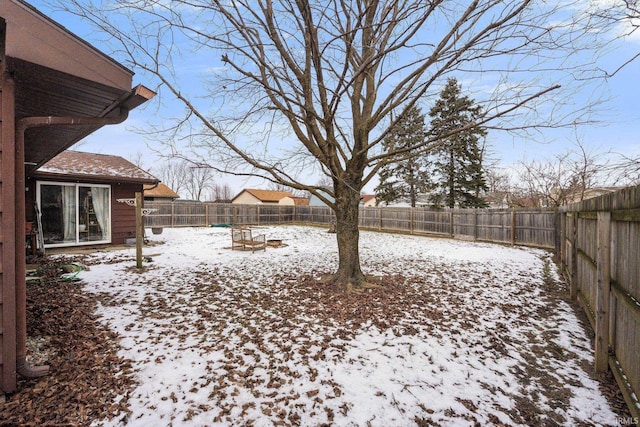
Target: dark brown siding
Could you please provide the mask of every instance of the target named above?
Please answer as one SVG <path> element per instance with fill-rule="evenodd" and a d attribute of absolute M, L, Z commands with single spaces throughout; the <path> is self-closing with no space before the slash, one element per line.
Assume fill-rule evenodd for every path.
<path fill-rule="evenodd" d="M 127 238 L 135 238 L 135 226 L 136 222 L 135 215 L 135 208 L 124 203 L 120 203 L 115 200 L 120 199 L 131 199 L 135 198 L 135 192 L 142 192 L 142 184 L 129 184 L 125 183 L 121 184 L 112 184 L 112 204 L 111 208 L 112 218 L 112 244 L 123 244 Z"/>

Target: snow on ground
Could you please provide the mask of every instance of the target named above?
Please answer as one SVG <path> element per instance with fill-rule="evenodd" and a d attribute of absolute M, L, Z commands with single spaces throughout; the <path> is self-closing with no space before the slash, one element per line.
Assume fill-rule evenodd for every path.
<path fill-rule="evenodd" d="M 134 249 L 93 254 L 89 270 L 80 273 L 88 291 L 97 295 L 100 318 L 121 336 L 122 356 L 133 361 L 138 387 L 127 398 L 131 412 L 128 417 L 100 423 L 106 425 L 156 426 L 299 425 L 375 426 L 584 424 L 589 425 L 616 425 L 615 416 L 589 373 L 593 365 L 591 345 L 570 306 L 557 297 L 562 287 L 553 272 L 549 273 L 549 254 L 540 250 L 403 235 L 361 232 L 361 262 L 366 273 L 386 277 L 384 290 L 346 297 L 318 283 L 317 278 L 337 268 L 336 236 L 321 228 L 284 226 L 255 229 L 270 239 L 282 239 L 287 246 L 254 253 L 230 250 L 230 229 L 220 228 L 165 229 L 163 234 L 150 239 L 161 244 L 144 248 L 144 254 L 152 258 L 143 273 L 135 270 Z"/>

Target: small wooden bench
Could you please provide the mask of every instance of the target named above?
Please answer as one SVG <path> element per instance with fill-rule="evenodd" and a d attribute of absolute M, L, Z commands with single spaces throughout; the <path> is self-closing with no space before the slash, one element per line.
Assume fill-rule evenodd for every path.
<path fill-rule="evenodd" d="M 253 235 L 251 228 L 239 227 L 234 227 L 232 230 L 232 250 L 251 250 L 252 253 L 258 250 L 266 250 L 267 243 L 265 234 L 257 235 Z"/>

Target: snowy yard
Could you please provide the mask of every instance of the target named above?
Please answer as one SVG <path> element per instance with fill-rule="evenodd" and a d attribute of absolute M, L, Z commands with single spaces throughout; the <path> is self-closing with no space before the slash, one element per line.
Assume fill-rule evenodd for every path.
<path fill-rule="evenodd" d="M 137 388 L 126 397 L 131 415 L 110 421 L 134 426 L 167 425 L 301 425 L 374 426 L 586 424 L 616 425 L 616 417 L 590 374 L 593 365 L 591 345 L 572 308 L 558 296 L 564 291 L 546 251 L 421 237 L 361 232 L 361 259 L 365 273 L 384 276 L 385 289 L 344 297 L 314 280 L 336 268 L 337 256 L 336 236 L 321 228 L 289 226 L 260 228 L 271 239 L 282 239 L 287 246 L 255 253 L 230 251 L 230 230 L 222 228 L 165 229 L 162 235 L 150 237 L 157 245 L 145 248 L 144 254 L 152 258 L 142 274 L 135 269 L 134 249 L 94 254 L 88 260 L 91 269 L 79 273 L 87 291 L 97 296 L 101 320 L 121 336 L 121 356 L 132 360 Z"/>

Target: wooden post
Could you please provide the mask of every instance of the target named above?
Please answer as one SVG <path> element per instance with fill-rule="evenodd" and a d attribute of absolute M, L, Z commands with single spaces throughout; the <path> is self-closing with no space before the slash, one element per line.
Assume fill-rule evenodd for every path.
<path fill-rule="evenodd" d="M 515 209 L 511 209 L 510 220 L 510 224 L 511 244 L 515 246 L 516 240 L 516 219 L 515 221 L 516 216 Z"/>
<path fill-rule="evenodd" d="M 449 212 L 450 231 L 450 234 L 452 238 L 455 236 L 454 225 L 454 215 L 453 208 L 451 208 Z"/>
<path fill-rule="evenodd" d="M 473 234 L 474 240 L 475 242 L 478 238 L 478 208 L 476 208 L 472 211 L 474 212 L 473 225 Z"/>
<path fill-rule="evenodd" d="M 0 301 L 3 305 L 0 311 L 0 317 L 2 336 L 0 343 L 0 362 L 2 367 L 0 381 L 0 390 L 7 392 L 13 392 L 17 389 L 16 365 L 16 355 L 17 325 L 16 310 L 18 303 L 17 299 L 24 298 L 24 306 L 26 314 L 26 282 L 24 289 L 21 285 L 16 270 L 18 268 L 16 244 L 16 231 L 24 219 L 17 216 L 15 211 L 18 197 L 25 197 L 15 186 L 15 179 L 16 167 L 23 167 L 22 163 L 18 166 L 14 155 L 15 133 L 14 90 L 13 78 L 6 72 L 6 61 L 1 61 L 0 66 L 0 158 L 2 166 L 0 170 L 0 179 L 2 183 L 0 194 L 0 209 L 3 213 L 0 225 Z M 0 18 L 0 49 L 4 53 L 6 30 L 6 24 L 4 19 Z M 24 328 L 26 332 L 26 316 Z M 25 295 L 19 295 L 24 290 Z"/>
<path fill-rule="evenodd" d="M 557 255 L 560 264 L 561 270 L 561 274 L 565 274 L 567 266 L 567 250 L 566 246 L 567 234 L 567 217 L 568 213 L 564 212 L 558 212 L 559 218 L 556 225 L 560 228 L 559 233 L 559 251 Z"/>
<path fill-rule="evenodd" d="M 564 241 L 564 237 L 562 221 L 562 216 L 563 214 L 556 209 L 554 216 L 554 226 L 555 230 L 554 235 L 555 257 L 556 261 L 563 259 L 561 254 L 563 249 Z"/>
<path fill-rule="evenodd" d="M 577 232 L 579 216 L 578 212 L 573 212 L 571 215 L 572 219 L 571 238 L 571 261 L 569 266 L 570 284 L 570 297 L 573 301 L 577 299 L 578 286 L 577 279 L 577 258 L 578 254 L 577 241 Z"/>
<path fill-rule="evenodd" d="M 411 208 L 410 211 L 410 234 L 414 234 L 414 213 L 416 208 Z"/>
<path fill-rule="evenodd" d="M 611 225 L 611 212 L 597 212 L 597 290 L 595 316 L 595 367 L 596 373 L 603 373 L 607 371 L 608 367 L 609 329 L 610 289 L 610 261 Z"/>
<path fill-rule="evenodd" d="M 142 219 L 142 207 L 143 201 L 141 192 L 135 192 L 135 204 L 136 226 L 136 267 L 141 270 L 142 266 L 142 248 L 144 229 L 144 225 Z"/>

